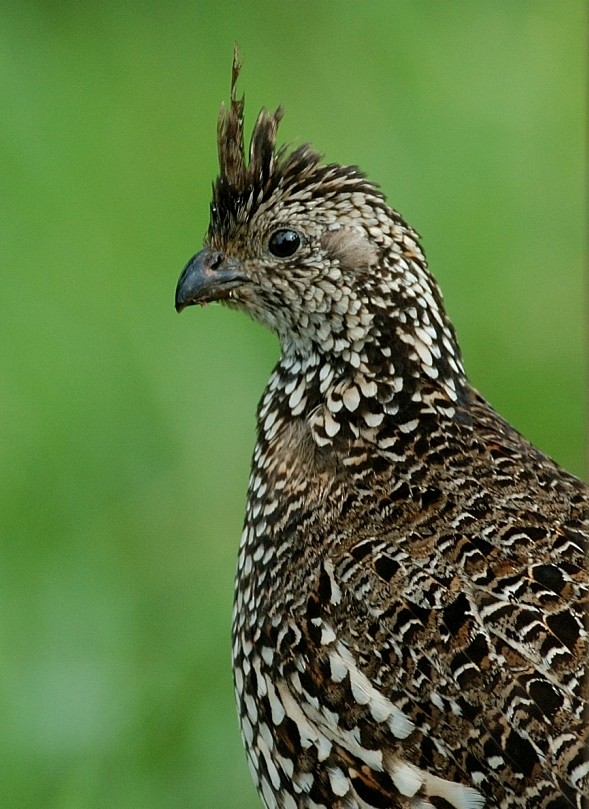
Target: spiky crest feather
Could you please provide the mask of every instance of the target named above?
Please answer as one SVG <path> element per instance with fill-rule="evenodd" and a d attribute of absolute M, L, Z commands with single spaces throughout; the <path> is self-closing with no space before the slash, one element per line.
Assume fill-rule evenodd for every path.
<path fill-rule="evenodd" d="M 340 188 L 343 180 L 348 191 L 356 190 L 373 195 L 375 199 L 386 200 L 377 185 L 367 180 L 364 173 L 358 167 L 335 164 L 321 164 L 321 155 L 307 143 L 289 152 L 286 146 L 276 148 L 277 132 L 283 116 L 283 108 L 280 104 L 273 114 L 264 108 L 259 113 L 251 136 L 248 158 L 246 162 L 244 131 L 244 117 L 245 95 L 237 99 L 236 86 L 241 69 L 238 47 L 234 47 L 229 108 L 221 104 L 217 125 L 219 174 L 213 186 L 209 238 L 214 234 L 225 234 L 244 212 L 250 211 L 268 198 L 279 185 L 287 185 L 294 191 L 315 184 L 333 183 L 334 188 Z M 321 193 L 328 196 L 330 190 L 322 186 Z"/>

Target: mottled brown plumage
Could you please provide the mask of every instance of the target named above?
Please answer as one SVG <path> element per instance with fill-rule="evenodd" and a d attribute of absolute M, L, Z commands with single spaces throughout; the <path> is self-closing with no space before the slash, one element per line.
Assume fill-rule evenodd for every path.
<path fill-rule="evenodd" d="M 233 628 L 234 674 L 241 726 L 251 770 L 266 807 L 357 809 L 474 809 L 478 807 L 565 809 L 587 807 L 589 765 L 586 746 L 587 575 L 584 555 L 589 526 L 588 489 L 535 448 L 502 419 L 467 382 L 454 332 L 415 233 L 356 168 L 325 165 L 308 145 L 289 153 L 274 148 L 281 111 L 259 113 L 246 163 L 243 141 L 243 103 L 234 94 L 239 65 L 234 64 L 231 105 L 220 112 L 218 134 L 220 165 L 205 248 L 185 267 L 176 292 L 176 308 L 219 299 L 275 330 L 283 348 L 258 409 L 258 431 L 239 558 Z"/>

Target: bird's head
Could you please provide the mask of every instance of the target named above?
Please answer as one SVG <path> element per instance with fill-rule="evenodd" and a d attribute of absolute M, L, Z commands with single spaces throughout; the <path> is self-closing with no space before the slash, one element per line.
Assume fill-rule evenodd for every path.
<path fill-rule="evenodd" d="M 221 108 L 218 124 L 219 175 L 213 187 L 210 224 L 203 249 L 188 262 L 175 290 L 177 311 L 189 305 L 220 301 L 244 311 L 279 334 L 284 356 L 328 355 L 333 363 L 377 367 L 383 358 L 415 376 L 423 375 L 431 380 L 463 372 L 452 328 L 445 314 L 439 289 L 428 269 L 416 234 L 386 202 L 383 193 L 355 167 L 323 163 L 319 154 L 306 144 L 292 151 L 276 147 L 276 134 L 283 110 L 261 111 L 254 127 L 247 162 L 244 147 L 243 118 L 244 102 L 234 93 L 240 65 L 234 57 L 230 106 Z"/>

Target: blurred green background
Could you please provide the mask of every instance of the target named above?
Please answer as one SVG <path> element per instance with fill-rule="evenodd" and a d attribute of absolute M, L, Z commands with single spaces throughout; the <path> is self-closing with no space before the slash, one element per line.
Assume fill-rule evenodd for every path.
<path fill-rule="evenodd" d="M 459 333 L 470 377 L 503 414 L 547 452 L 581 476 L 584 472 L 585 309 L 584 268 L 585 228 L 583 143 L 586 3 L 579 1 L 508 1 L 234 2 L 57 3 L 24 1 L 0 6 L 0 226 L 2 253 L 0 444 L 1 448 L 0 683 L 0 806 L 63 809 L 138 807 L 259 807 L 246 766 L 234 712 L 228 647 L 233 573 L 253 441 L 255 406 L 277 355 L 276 340 L 246 319 L 216 306 L 175 316 L 174 285 L 185 262 L 199 247 L 207 225 L 210 184 L 216 173 L 215 125 L 219 103 L 228 96 L 233 40 L 241 45 L 250 126 L 260 106 L 286 103 L 282 140 L 299 143 L 310 139 L 330 160 L 360 164 L 420 233 Z"/>

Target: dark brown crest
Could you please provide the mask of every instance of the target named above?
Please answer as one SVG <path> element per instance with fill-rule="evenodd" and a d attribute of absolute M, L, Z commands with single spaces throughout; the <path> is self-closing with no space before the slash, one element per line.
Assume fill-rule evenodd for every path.
<path fill-rule="evenodd" d="M 324 183 L 323 194 L 334 193 L 346 184 L 348 191 L 353 186 L 359 190 L 372 193 L 376 198 L 384 199 L 374 185 L 366 181 L 363 173 L 356 167 L 320 163 L 321 157 L 309 144 L 304 144 L 289 152 L 286 147 L 276 148 L 277 129 L 283 116 L 283 109 L 280 105 L 274 113 L 262 108 L 257 118 L 251 138 L 247 161 L 244 140 L 244 96 L 237 98 L 236 87 L 241 68 L 238 47 L 234 47 L 229 108 L 222 104 L 218 118 L 217 137 L 220 172 L 213 186 L 213 198 L 208 238 L 225 235 L 233 223 L 243 216 L 247 219 L 260 203 L 269 198 L 279 184 L 298 190 L 304 188 L 311 193 L 317 184 Z"/>
<path fill-rule="evenodd" d="M 217 136 L 220 172 L 213 189 L 214 199 L 211 221 L 213 227 L 223 226 L 236 217 L 239 209 L 255 201 L 269 189 L 275 166 L 276 159 L 282 154 L 276 152 L 276 137 L 278 126 L 284 112 L 280 105 L 273 114 L 264 109 L 259 113 L 251 138 L 249 152 L 249 159 L 246 163 L 244 139 L 244 97 L 237 99 L 236 86 L 240 71 L 239 52 L 236 45 L 233 58 L 230 103 L 228 108 L 223 104 L 218 117 Z"/>

